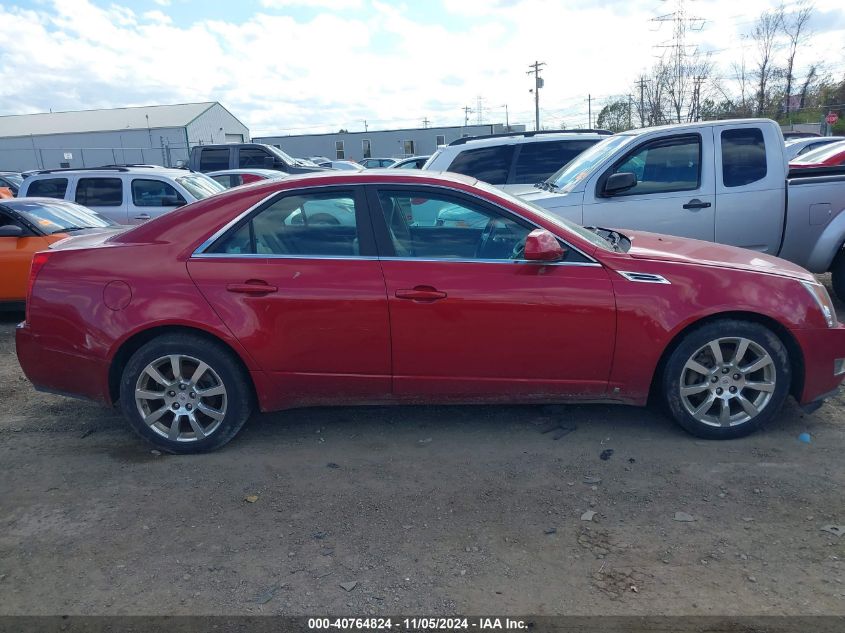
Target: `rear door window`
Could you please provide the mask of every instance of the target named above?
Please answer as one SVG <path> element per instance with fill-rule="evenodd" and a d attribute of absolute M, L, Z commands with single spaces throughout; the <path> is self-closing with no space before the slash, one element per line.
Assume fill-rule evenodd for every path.
<path fill-rule="evenodd" d="M 123 184 L 121 178 L 80 178 L 77 184 L 75 201 L 81 205 L 93 208 L 98 207 L 114 207 L 123 205 Z"/>
<path fill-rule="evenodd" d="M 27 196 L 38 197 L 46 197 L 64 199 L 68 184 L 67 178 L 49 178 L 47 179 L 37 180 L 31 183 L 27 191 Z"/>
<path fill-rule="evenodd" d="M 516 163 L 513 184 L 533 184 L 543 181 L 563 167 L 579 154 L 597 142 L 597 140 L 585 140 L 578 140 L 539 141 L 521 144 Z"/>
<path fill-rule="evenodd" d="M 234 255 L 241 254 L 257 254 L 261 255 L 350 257 L 359 255 L 359 241 L 354 192 L 348 191 L 335 191 L 324 193 L 305 193 L 285 196 L 277 200 L 254 215 L 247 221 L 224 236 L 209 248 L 210 253 Z"/>
<path fill-rule="evenodd" d="M 494 185 L 501 184 L 506 184 L 514 154 L 515 145 L 502 145 L 502 146 L 471 149 L 462 152 L 454 159 L 449 167 L 448 171 L 473 177 Z"/>
<path fill-rule="evenodd" d="M 229 148 L 206 148 L 201 150 L 200 159 L 200 171 L 215 171 L 229 168 Z"/>
<path fill-rule="evenodd" d="M 737 187 L 747 185 L 765 178 L 767 173 L 767 161 L 766 150 L 762 131 L 758 128 L 742 128 L 721 131 L 722 168 L 723 182 L 725 187 Z"/>
<path fill-rule="evenodd" d="M 170 184 L 162 181 L 147 179 L 133 179 L 131 187 L 133 204 L 138 207 L 177 207 L 186 204 L 185 198 Z"/>

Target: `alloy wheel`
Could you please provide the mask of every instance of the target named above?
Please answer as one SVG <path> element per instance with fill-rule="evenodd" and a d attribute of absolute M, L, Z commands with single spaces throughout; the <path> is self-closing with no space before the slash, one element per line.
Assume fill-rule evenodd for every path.
<path fill-rule="evenodd" d="M 226 416 L 227 406 L 227 391 L 218 373 L 206 363 L 191 356 L 172 354 L 154 360 L 146 366 L 137 379 L 134 392 L 135 402 L 142 419 L 153 432 L 171 441 L 184 442 L 194 442 L 207 438 L 217 430 Z"/>
<path fill-rule="evenodd" d="M 681 373 L 679 388 L 682 406 L 697 422 L 716 427 L 728 427 L 741 425 L 756 417 L 770 402 L 774 394 L 777 376 L 775 364 L 771 356 L 762 346 L 750 339 L 739 337 L 725 337 L 712 340 L 697 350 L 686 362 Z"/>

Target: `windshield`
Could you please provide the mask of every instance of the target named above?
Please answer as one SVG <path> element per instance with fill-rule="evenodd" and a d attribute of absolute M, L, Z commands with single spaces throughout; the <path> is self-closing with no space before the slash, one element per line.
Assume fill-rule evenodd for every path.
<path fill-rule="evenodd" d="M 301 162 L 296 159 L 290 156 L 284 152 L 280 149 L 274 146 L 266 146 L 269 151 L 273 153 L 278 157 L 282 159 L 285 163 L 290 164 L 298 164 Z"/>
<path fill-rule="evenodd" d="M 563 193 L 568 193 L 584 178 L 589 174 L 594 166 L 605 158 L 607 154 L 637 138 L 633 135 L 613 135 L 587 149 L 547 179 L 545 182 L 550 184 Z"/>
<path fill-rule="evenodd" d="M 512 195 L 494 186 L 482 181 L 477 181 L 476 186 L 486 191 L 515 204 L 531 211 L 559 227 L 568 233 L 573 234 L 605 250 L 614 250 L 613 246 L 610 242 L 594 232 L 568 220 L 552 215 L 546 210 L 534 204 L 529 201 Z"/>
<path fill-rule="evenodd" d="M 175 180 L 181 185 L 197 200 L 201 200 L 226 190 L 225 187 L 219 183 L 203 174 L 193 174 L 189 176 L 179 177 Z"/>
<path fill-rule="evenodd" d="M 116 223 L 77 204 L 59 201 L 53 202 L 11 201 L 5 205 L 14 210 L 25 220 L 47 234 L 58 233 L 67 230 L 77 230 L 81 229 L 117 227 Z"/>

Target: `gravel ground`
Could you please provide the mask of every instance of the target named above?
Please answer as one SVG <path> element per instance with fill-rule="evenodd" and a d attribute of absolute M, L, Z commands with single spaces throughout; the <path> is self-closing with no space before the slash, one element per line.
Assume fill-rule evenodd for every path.
<path fill-rule="evenodd" d="M 774 424 L 747 439 L 710 443 L 690 437 L 655 411 L 617 406 L 409 407 L 323 408 L 254 416 L 237 439 L 215 454 L 181 457 L 158 455 L 131 433 L 115 410 L 35 392 L 22 375 L 14 354 L 14 314 L 0 318 L 0 614 L 447 614 L 451 613 L 676 615 L 845 614 L 845 539 L 821 530 L 827 525 L 844 525 L 845 398 L 836 398 L 812 415 L 805 415 L 790 401 Z M 555 440 L 558 431 L 543 432 L 557 424 L 574 430 Z M 797 439 L 805 431 L 813 436 L 809 445 Z"/>

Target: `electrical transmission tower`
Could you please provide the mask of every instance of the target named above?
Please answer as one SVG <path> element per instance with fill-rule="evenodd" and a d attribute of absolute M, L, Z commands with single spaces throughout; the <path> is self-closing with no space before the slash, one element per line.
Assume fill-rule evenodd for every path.
<path fill-rule="evenodd" d="M 690 82 L 694 80 L 693 76 L 697 68 L 693 62 L 698 52 L 697 46 L 686 42 L 688 32 L 702 30 L 706 22 L 705 18 L 689 15 L 685 8 L 686 0 L 663 0 L 674 4 L 674 11 L 651 19 L 659 28 L 664 24 L 668 23 L 672 24 L 673 32 L 671 42 L 655 46 L 670 53 L 671 80 L 668 90 L 677 121 L 681 123 L 682 111 L 686 106 L 687 112 L 687 120 L 691 120 L 694 115 L 693 104 L 695 96 L 694 90 L 701 85 L 690 86 Z"/>

